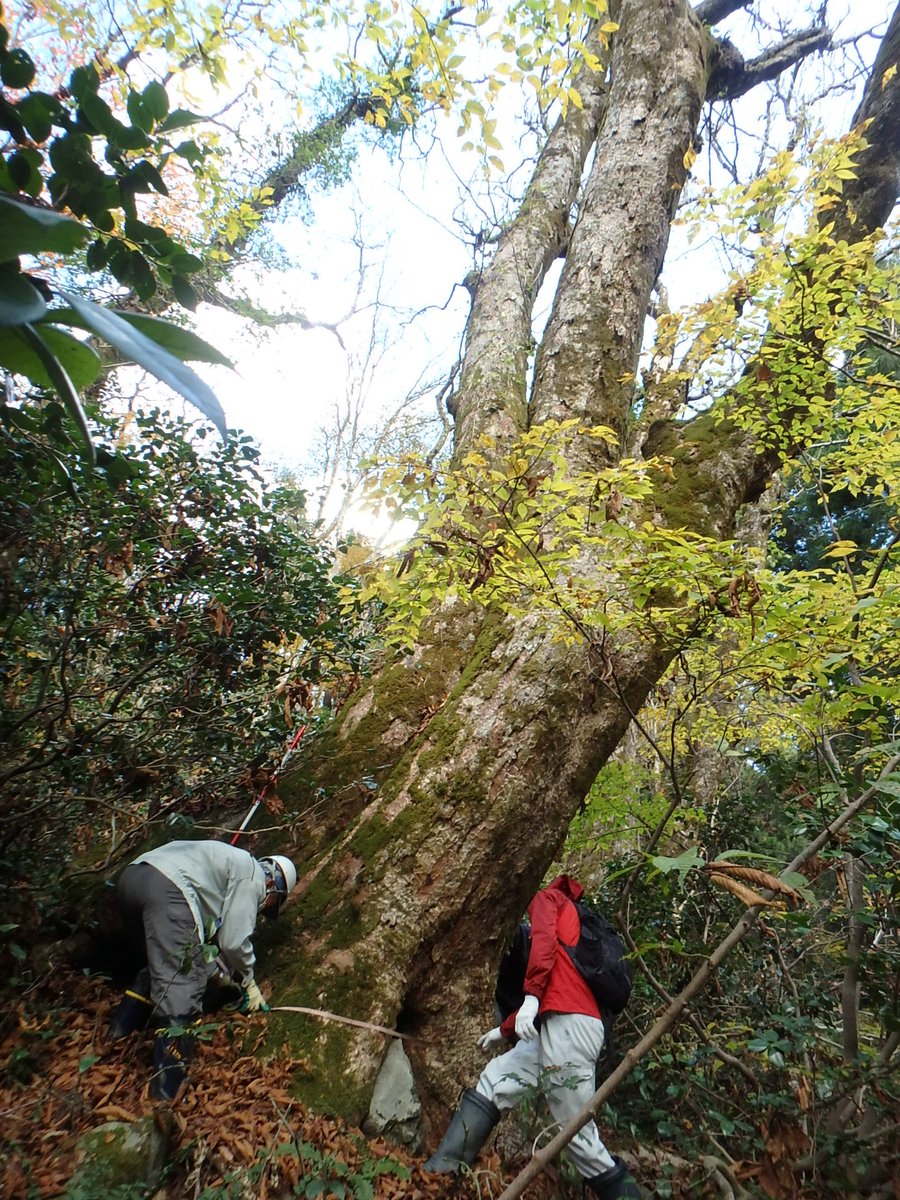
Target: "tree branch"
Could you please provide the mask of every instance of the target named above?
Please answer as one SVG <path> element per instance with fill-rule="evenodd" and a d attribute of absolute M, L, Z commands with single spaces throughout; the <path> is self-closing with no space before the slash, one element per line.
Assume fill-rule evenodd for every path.
<path fill-rule="evenodd" d="M 581 108 L 571 105 L 565 117 L 558 120 L 541 151 L 534 172 L 516 217 L 504 231 L 493 258 L 474 291 L 456 406 L 455 454 L 465 453 L 477 436 L 484 433 L 509 439 L 525 428 L 527 420 L 527 365 L 531 347 L 531 314 L 541 283 L 569 234 L 569 218 L 578 193 L 586 157 L 593 147 L 607 102 L 606 67 L 609 57 L 594 28 L 588 36 L 587 47 L 601 60 L 602 68 L 594 73 L 585 67 L 573 84 L 581 99 Z"/>
<path fill-rule="evenodd" d="M 687 422 L 661 421 L 650 428 L 643 449 L 644 455 L 667 454 L 673 461 L 673 470 L 692 480 L 691 495 L 681 498 L 681 520 L 696 530 L 714 532 L 716 536 L 729 537 L 736 509 L 759 498 L 781 463 L 773 448 L 757 451 L 755 434 L 747 435 L 726 417 L 721 421 L 713 408 Z M 863 239 L 887 222 L 900 190 L 900 70 L 889 71 L 900 64 L 900 8 L 898 4 L 868 79 L 862 101 L 854 118 L 854 126 L 869 120 L 865 135 L 868 144 L 855 161 L 856 179 L 846 181 L 837 207 L 828 210 L 827 220 L 834 220 L 833 238 L 853 243 Z M 657 503 L 660 511 L 666 512 L 666 498 L 661 490 Z M 752 360 L 745 373 L 755 372 L 758 364 Z M 716 497 L 714 505 L 706 502 L 711 495 Z"/>
<path fill-rule="evenodd" d="M 844 873 L 847 889 L 848 924 L 847 933 L 846 964 L 841 986 L 842 1040 L 844 1061 L 848 1064 L 855 1062 L 859 1052 L 859 974 L 863 935 L 863 926 L 860 919 L 863 903 L 862 870 L 852 851 L 844 854 Z"/>
<path fill-rule="evenodd" d="M 714 26 L 739 9 L 749 7 L 754 0 L 703 0 L 703 2 L 697 5 L 694 9 L 695 14 L 702 23 L 709 26 Z"/>
<path fill-rule="evenodd" d="M 900 51 L 900 4 L 898 4 L 880 46 L 861 102 L 854 116 L 853 127 L 868 123 L 864 133 L 867 144 L 854 164 L 856 179 L 846 180 L 842 195 L 842 205 L 835 224 L 834 237 L 851 241 L 885 224 L 897 200 L 900 189 Z"/>
<path fill-rule="evenodd" d="M 714 42 L 707 98 L 725 100 L 734 100 L 764 82 L 774 79 L 790 67 L 811 54 L 830 47 L 832 34 L 824 27 L 812 27 L 769 49 L 757 58 L 747 61 L 726 38 Z"/>
<path fill-rule="evenodd" d="M 333 334 L 342 348 L 346 350 L 337 323 L 314 321 L 301 312 L 275 313 L 240 299 L 229 296 L 213 283 L 198 289 L 198 299 L 268 328 L 272 328 L 283 325 L 298 325 L 304 330 L 323 329 Z"/>

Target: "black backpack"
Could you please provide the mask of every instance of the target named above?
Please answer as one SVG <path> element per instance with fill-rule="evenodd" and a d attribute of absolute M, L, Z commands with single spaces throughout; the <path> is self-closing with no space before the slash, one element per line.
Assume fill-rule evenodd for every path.
<path fill-rule="evenodd" d="M 524 1000 L 524 983 L 531 946 L 531 927 L 525 922 L 521 922 L 517 927 L 510 945 L 501 962 L 497 978 L 495 993 L 495 1001 L 501 1023 L 510 1013 L 516 1012 Z"/>
<path fill-rule="evenodd" d="M 623 1011 L 629 999 L 632 985 L 630 969 L 625 957 L 625 948 L 617 933 L 602 915 L 583 901 L 576 901 L 575 905 L 581 924 L 580 938 L 575 946 L 564 946 L 570 958 L 589 988 L 603 1014 L 617 1015 Z"/>

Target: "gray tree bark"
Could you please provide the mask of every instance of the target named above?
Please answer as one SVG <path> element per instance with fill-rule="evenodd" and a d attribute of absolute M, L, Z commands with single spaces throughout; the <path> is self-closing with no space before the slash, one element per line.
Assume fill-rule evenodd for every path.
<path fill-rule="evenodd" d="M 313 742 L 280 791 L 296 812 L 301 878 L 299 897 L 279 934 L 286 943 L 268 964 L 279 1004 L 314 1007 L 405 1032 L 426 1115 L 438 1124 L 477 1068 L 474 1038 L 490 1017 L 490 984 L 505 941 L 556 852 L 590 784 L 679 647 L 662 640 L 617 639 L 567 646 L 553 640 L 536 619 L 516 622 L 454 601 L 434 614 L 413 653 L 390 662 L 347 705 L 329 732 Z M 648 302 L 665 254 L 670 225 L 707 91 L 711 40 L 685 0 L 623 0 L 620 32 L 613 37 L 608 87 L 598 78 L 581 78 L 585 106 L 552 131 L 521 209 L 475 291 L 457 411 L 457 454 L 483 431 L 504 443 L 528 422 L 572 415 L 625 431 L 632 395 L 622 378 L 635 371 Z M 746 435 L 709 417 L 685 426 L 662 420 L 649 433 L 673 455 L 683 497 L 682 522 L 701 534 L 729 535 L 739 508 L 760 495 L 776 465 Z M 386 1040 L 374 1031 L 280 1014 L 271 1035 L 280 1042 L 286 1033 L 308 1064 L 303 1096 L 356 1119 L 364 1113 Z M 528 395 L 526 379 L 531 306 L 545 270 L 564 243 L 567 259 Z M 891 189 L 854 226 L 857 235 L 889 215 Z M 590 148 L 595 154 L 570 238 L 566 224 Z M 586 446 L 575 449 L 576 467 L 604 466 L 608 454 Z M 897 195 L 897 165 L 889 150 L 871 162 L 874 177 L 891 170 Z M 897 117 L 900 83 L 894 75 L 879 98 Z M 658 519 L 665 519 L 666 495 L 656 496 Z M 593 563 L 599 594 L 605 563 Z"/>

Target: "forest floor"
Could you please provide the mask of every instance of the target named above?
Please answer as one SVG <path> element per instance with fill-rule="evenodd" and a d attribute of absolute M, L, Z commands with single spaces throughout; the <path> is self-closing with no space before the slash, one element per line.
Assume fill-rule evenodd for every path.
<path fill-rule="evenodd" d="M 298 1099 L 293 1077 L 303 1066 L 285 1055 L 260 1061 L 252 1054 L 254 1025 L 262 1039 L 265 1018 L 233 1015 L 208 1023 L 208 1038 L 200 1040 L 187 1084 L 172 1105 L 157 1105 L 147 1097 L 147 1083 L 152 1063 L 152 1036 L 134 1035 L 113 1043 L 105 1033 L 118 996 L 104 979 L 64 969 L 5 1008 L 0 1035 L 0 1195 L 10 1200 L 67 1195 L 79 1165 L 79 1138 L 106 1122 L 132 1122 L 153 1114 L 171 1137 L 170 1164 L 153 1200 L 307 1197 L 341 1200 L 430 1200 L 437 1197 L 485 1200 L 498 1195 L 513 1176 L 503 1177 L 497 1153 L 482 1154 L 475 1174 L 457 1179 L 423 1172 L 421 1159 L 382 1139 L 371 1140 L 344 1123 L 307 1111 Z M 528 1187 L 528 1200 L 557 1200 L 567 1193 L 554 1172 Z M 123 1191 L 79 1189 L 78 1200 L 118 1200 Z"/>

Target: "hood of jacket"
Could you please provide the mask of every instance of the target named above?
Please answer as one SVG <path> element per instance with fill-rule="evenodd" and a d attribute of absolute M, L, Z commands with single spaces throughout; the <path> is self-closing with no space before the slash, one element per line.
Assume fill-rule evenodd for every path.
<path fill-rule="evenodd" d="M 578 881 L 566 874 L 561 874 L 554 879 L 548 886 L 547 890 L 555 889 L 560 891 L 569 899 L 574 902 L 580 900 L 584 893 L 584 888 Z"/>

